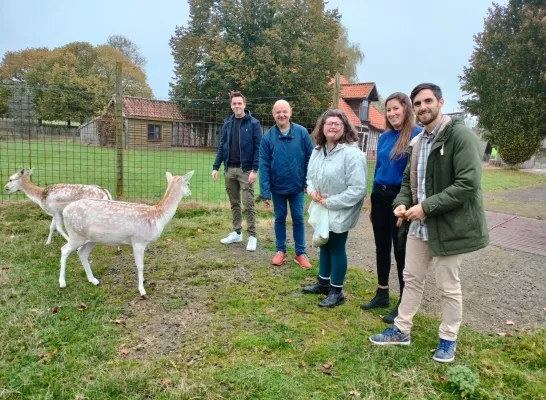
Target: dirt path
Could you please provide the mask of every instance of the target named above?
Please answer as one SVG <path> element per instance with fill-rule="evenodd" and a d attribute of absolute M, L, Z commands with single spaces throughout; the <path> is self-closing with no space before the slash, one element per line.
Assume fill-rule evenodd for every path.
<path fill-rule="evenodd" d="M 502 248 L 491 245 L 484 249 L 464 256 L 461 271 L 463 290 L 463 325 L 485 332 L 508 332 L 523 328 L 531 329 L 546 325 L 546 285 L 546 257 Z M 501 212 L 530 217 L 540 216 L 546 218 L 546 185 L 542 184 L 525 188 L 485 193 L 486 210 Z M 349 235 L 348 248 L 349 266 L 361 268 L 375 272 L 375 249 L 372 229 L 367 215 L 363 214 L 357 227 Z M 441 299 L 434 283 L 434 272 L 429 270 L 422 306 L 422 311 L 439 317 L 441 313 Z M 392 267 L 390 284 L 394 293 L 398 293 L 398 284 L 394 265 Z M 507 320 L 513 321 L 517 324 L 511 327 L 506 325 Z M 318 252 L 312 254 L 318 258 Z"/>

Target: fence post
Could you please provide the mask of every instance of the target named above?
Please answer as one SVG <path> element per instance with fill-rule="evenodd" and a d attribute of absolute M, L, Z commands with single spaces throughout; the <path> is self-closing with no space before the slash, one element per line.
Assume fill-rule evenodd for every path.
<path fill-rule="evenodd" d="M 340 73 L 336 73 L 335 78 L 334 84 L 333 103 L 333 108 L 337 109 L 339 106 L 339 99 L 341 94 L 340 81 Z"/>
<path fill-rule="evenodd" d="M 124 145 L 123 118 L 123 112 L 122 81 L 122 66 L 121 62 L 116 62 L 116 84 L 115 107 L 116 131 L 116 150 L 117 158 L 116 171 L 117 175 L 116 184 L 116 197 L 118 200 L 123 198 L 124 191 L 123 156 Z"/>

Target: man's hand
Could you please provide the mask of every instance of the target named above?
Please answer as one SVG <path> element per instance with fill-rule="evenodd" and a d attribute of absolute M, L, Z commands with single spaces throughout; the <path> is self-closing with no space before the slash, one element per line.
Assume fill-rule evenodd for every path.
<path fill-rule="evenodd" d="M 214 181 L 217 181 L 218 179 L 218 172 L 217 170 L 213 170 L 211 175 Z"/>
<path fill-rule="evenodd" d="M 426 216 L 421 204 L 419 204 L 412 207 L 408 210 L 406 211 L 405 215 L 406 219 L 410 220 L 411 221 L 418 221 L 423 220 Z"/>
<path fill-rule="evenodd" d="M 251 171 L 250 172 L 248 182 L 251 185 L 255 183 L 256 179 L 256 174 L 253 170 Z"/>
<path fill-rule="evenodd" d="M 271 203 L 270 204 L 270 200 L 263 200 L 264 204 L 266 207 L 270 207 Z"/>
<path fill-rule="evenodd" d="M 396 223 L 396 227 L 398 227 L 399 228 L 404 220 L 406 219 L 404 218 L 398 218 Z"/>
<path fill-rule="evenodd" d="M 404 205 L 398 205 L 394 210 L 394 215 L 398 218 L 404 218 L 406 213 L 406 206 Z"/>

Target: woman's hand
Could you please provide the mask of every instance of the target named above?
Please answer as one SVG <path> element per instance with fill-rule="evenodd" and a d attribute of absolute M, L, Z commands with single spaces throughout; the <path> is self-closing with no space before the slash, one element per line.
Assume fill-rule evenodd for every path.
<path fill-rule="evenodd" d="M 317 202 L 321 202 L 320 201 L 322 198 L 318 192 L 314 190 L 310 193 L 310 197 L 311 197 L 313 201 Z"/>

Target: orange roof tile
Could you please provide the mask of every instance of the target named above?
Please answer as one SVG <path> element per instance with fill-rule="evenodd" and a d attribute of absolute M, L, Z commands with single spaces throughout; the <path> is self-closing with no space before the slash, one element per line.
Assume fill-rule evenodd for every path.
<path fill-rule="evenodd" d="M 185 119 L 182 113 L 180 112 L 176 103 L 168 101 L 148 99 L 132 97 L 124 97 L 123 102 L 123 109 L 125 117 L 138 117 L 150 119 L 184 120 Z"/>
<path fill-rule="evenodd" d="M 385 116 L 372 104 L 371 103 L 369 110 L 369 116 L 370 124 L 376 128 L 383 131 L 386 129 Z"/>
<path fill-rule="evenodd" d="M 355 84 L 344 84 L 341 88 L 341 97 L 348 99 L 360 99 L 367 98 L 375 85 L 374 83 L 357 83 Z"/>
<path fill-rule="evenodd" d="M 359 118 L 354 112 L 348 104 L 341 98 L 340 97 L 338 104 L 338 108 L 344 112 L 347 116 L 352 125 L 357 128 L 361 126 L 361 122 Z"/>

